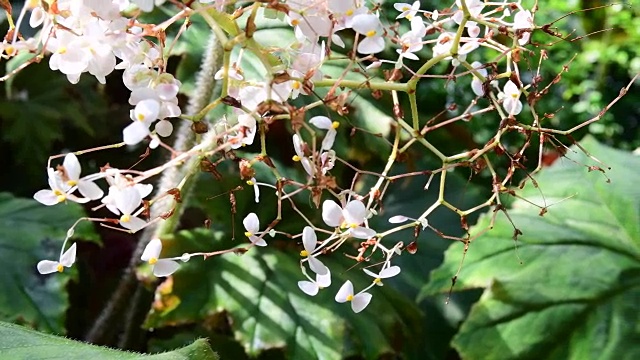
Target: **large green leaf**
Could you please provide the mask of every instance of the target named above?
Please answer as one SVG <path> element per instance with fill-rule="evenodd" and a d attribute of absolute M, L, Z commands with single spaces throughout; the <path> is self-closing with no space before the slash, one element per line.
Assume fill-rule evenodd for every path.
<path fill-rule="evenodd" d="M 297 281 L 305 279 L 301 273 L 293 240 L 268 239 L 268 248 L 253 249 L 243 255 L 230 254 L 212 257 L 205 261 L 198 257 L 184 264 L 168 283 L 161 285 L 156 292 L 156 303 L 147 319 L 146 326 L 152 328 L 189 323 L 200 322 L 223 311 L 227 311 L 234 334 L 250 355 L 256 355 L 265 349 L 285 347 L 290 359 L 333 359 L 348 355 L 364 354 L 368 358 L 376 358 L 382 354 L 397 351 L 397 346 L 416 346 L 402 341 L 418 331 L 415 325 L 421 315 L 414 306 L 388 287 L 372 289 L 373 301 L 363 313 L 354 314 L 348 304 L 338 304 L 332 299 L 346 277 L 354 281 L 356 289 L 361 289 L 366 283 L 358 270 L 346 271 L 340 260 L 330 259 L 324 262 L 333 270 L 332 285 L 315 297 L 308 297 L 297 288 Z M 167 255 L 204 249 L 215 249 L 221 240 L 215 240 L 210 231 L 198 229 L 180 232 L 174 239 L 166 239 Z M 293 251 L 283 251 L 276 248 L 293 247 Z"/>
<path fill-rule="evenodd" d="M 65 315 L 68 305 L 68 299 L 65 288 L 75 269 L 60 274 L 39 275 L 36 269 L 37 262 L 44 259 L 58 260 L 60 247 L 68 229 L 76 220 L 84 215 L 81 207 L 73 203 L 47 207 L 33 200 L 16 198 L 6 193 L 0 193 L 0 262 L 6 264 L 0 275 L 2 287 L 0 294 L 0 320 L 23 323 L 44 331 L 59 333 L 65 333 L 64 324 Z M 96 239 L 91 226 L 80 226 L 76 235 L 81 237 Z"/>
<path fill-rule="evenodd" d="M 553 203 L 544 216 L 538 216 L 539 210 L 523 200 L 516 201 L 508 213 L 515 224 L 524 234 L 518 238 L 517 256 L 512 237 L 514 230 L 504 215 L 498 215 L 494 228 L 471 244 L 454 290 L 485 287 L 485 292 L 456 336 L 453 343 L 463 357 L 469 359 L 522 359 L 526 358 L 549 359 L 631 359 L 640 357 L 640 335 L 638 307 L 640 296 L 640 189 L 637 185 L 640 181 L 640 157 L 608 148 L 588 138 L 581 144 L 594 156 L 607 162 L 613 168 L 606 174 L 612 179 L 610 184 L 599 171 L 588 172 L 586 168 L 570 161 L 562 160 L 541 172 L 537 178 L 539 189 L 529 186 L 520 192 L 521 197 L 538 204 Z M 454 244 L 447 252 L 444 264 L 432 273 L 431 282 L 423 290 L 425 295 L 447 290 L 461 260 L 462 247 Z M 581 163 L 594 162 L 575 148 L 567 156 Z M 472 231 L 479 231 L 489 226 L 491 214 L 486 214 Z"/>
<path fill-rule="evenodd" d="M 16 325 L 0 322 L 0 357 L 4 359 L 91 359 L 95 360 L 132 359 L 167 360 L 218 360 L 218 356 L 210 348 L 206 340 L 197 340 L 191 345 L 173 351 L 155 355 L 145 355 L 106 348 L 71 340 L 65 338 L 37 332 Z"/>

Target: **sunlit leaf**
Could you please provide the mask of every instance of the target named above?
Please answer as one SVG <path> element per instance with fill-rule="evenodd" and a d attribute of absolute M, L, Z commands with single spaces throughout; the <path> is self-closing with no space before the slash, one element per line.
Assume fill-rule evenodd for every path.
<path fill-rule="evenodd" d="M 485 288 L 484 294 L 452 342 L 464 358 L 501 359 L 541 358 L 550 359 L 604 359 L 635 358 L 640 356 L 640 331 L 637 325 L 640 319 L 637 308 L 640 291 L 640 218 L 639 157 L 608 148 L 588 138 L 581 144 L 595 157 L 606 160 L 611 169 L 605 173 L 612 179 L 610 185 L 599 171 L 588 172 L 585 167 L 563 159 L 541 172 L 537 178 L 539 189 L 529 186 L 519 194 L 532 203 L 552 205 L 544 216 L 538 216 L 539 210 L 528 202 L 517 200 L 508 214 L 523 235 L 518 238 L 516 253 L 513 237 L 514 230 L 505 216 L 498 215 L 494 228 L 471 244 L 454 290 Z M 425 294 L 447 291 L 461 259 L 462 247 L 456 244 L 447 251 L 445 263 L 432 273 L 431 283 L 423 289 Z M 577 162 L 590 164 L 594 162 L 575 147 L 567 156 Z M 472 232 L 488 227 L 491 214 L 486 214 Z"/>

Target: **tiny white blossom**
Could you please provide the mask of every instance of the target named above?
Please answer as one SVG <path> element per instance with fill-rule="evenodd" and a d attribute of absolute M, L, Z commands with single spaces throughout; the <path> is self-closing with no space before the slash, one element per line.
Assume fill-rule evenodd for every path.
<path fill-rule="evenodd" d="M 259 227 L 259 219 L 255 213 L 249 213 L 242 222 L 246 230 L 245 234 L 254 245 L 259 246 L 268 246 L 265 240 L 255 235 L 259 232 L 260 225 Z"/>
<path fill-rule="evenodd" d="M 519 99 L 521 94 L 519 89 L 516 84 L 509 80 L 505 85 L 503 92 L 503 108 L 511 115 L 518 115 L 522 110 L 523 106 Z"/>
<path fill-rule="evenodd" d="M 353 284 L 348 279 L 342 286 L 339 290 L 335 297 L 335 300 L 340 303 L 351 302 L 351 306 L 353 311 L 357 313 L 361 312 L 370 303 L 372 296 L 370 293 L 365 292 L 361 292 L 357 294 L 354 294 Z"/>
<path fill-rule="evenodd" d="M 311 296 L 315 296 L 319 291 L 319 290 L 327 287 L 331 285 L 331 275 L 329 271 L 323 275 L 316 274 L 315 281 L 309 277 L 309 281 L 298 281 L 298 287 L 305 293 Z"/>
<path fill-rule="evenodd" d="M 337 132 L 336 130 L 339 126 L 339 122 L 336 121 L 332 122 L 328 117 L 324 116 L 315 116 L 308 121 L 316 127 L 323 130 L 327 130 L 325 137 L 322 142 L 321 151 L 330 150 L 334 143 Z"/>
<path fill-rule="evenodd" d="M 153 274 L 158 277 L 165 277 L 174 273 L 180 266 L 178 262 L 170 259 L 161 259 L 160 256 L 162 249 L 162 242 L 156 238 L 150 241 L 145 248 L 141 257 L 141 260 L 149 263 L 152 267 Z M 180 258 L 184 261 L 188 261 L 188 258 L 185 259 L 184 255 Z"/>
<path fill-rule="evenodd" d="M 75 261 L 76 255 L 76 244 L 74 243 L 70 248 L 61 255 L 59 261 L 44 260 L 40 261 L 37 265 L 38 272 L 41 274 L 48 274 L 56 272 L 63 272 L 64 267 L 71 267 Z"/>
<path fill-rule="evenodd" d="M 382 286 L 382 279 L 390 278 L 400 273 L 401 269 L 397 266 L 390 266 L 384 267 L 383 265 L 383 269 L 377 274 L 367 269 L 362 269 L 366 274 L 374 278 L 374 283 L 377 285 Z M 390 264 L 387 261 L 384 265 Z"/>
<path fill-rule="evenodd" d="M 323 202 L 322 215 L 323 219 L 328 226 L 344 228 L 348 229 L 347 232 L 353 237 L 361 239 L 368 239 L 376 235 L 376 231 L 366 227 L 360 226 L 365 221 L 367 214 L 366 208 L 362 202 L 358 200 L 351 200 L 343 209 L 335 202 L 331 200 L 326 200 Z"/>
<path fill-rule="evenodd" d="M 301 256 L 306 258 L 312 271 L 319 275 L 326 275 L 329 271 L 327 267 L 319 260 L 313 254 L 316 249 L 317 241 L 317 237 L 312 227 L 307 226 L 303 229 L 302 240 L 304 249 L 300 253 Z"/>
<path fill-rule="evenodd" d="M 357 51 L 362 54 L 372 54 L 377 53 L 383 50 L 385 46 L 382 24 L 376 15 L 370 14 L 363 14 L 354 16 L 352 26 L 353 30 L 365 36 L 365 38 L 361 40 L 357 47 Z"/>

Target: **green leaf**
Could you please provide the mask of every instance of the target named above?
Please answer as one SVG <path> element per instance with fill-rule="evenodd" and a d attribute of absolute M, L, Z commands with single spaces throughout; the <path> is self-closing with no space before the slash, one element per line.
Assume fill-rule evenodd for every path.
<path fill-rule="evenodd" d="M 33 331 L 17 325 L 0 322 L 0 357 L 15 359 L 91 359 L 95 360 L 128 359 L 171 360 L 219 360 L 218 356 L 210 348 L 206 340 L 200 339 L 185 347 L 173 351 L 155 355 L 146 355 L 116 350 L 71 340 L 65 338 Z"/>
<path fill-rule="evenodd" d="M 145 326 L 151 328 L 200 322 L 223 311 L 227 311 L 235 336 L 245 347 L 248 354 L 254 356 L 270 348 L 285 348 L 290 359 L 332 359 L 350 355 L 364 354 L 369 359 L 394 351 L 394 341 L 400 342 L 418 332 L 415 324 L 420 318 L 420 312 L 409 302 L 388 287 L 372 289 L 373 301 L 363 313 L 354 314 L 348 304 L 337 304 L 334 299 L 335 293 L 347 277 L 353 281 L 356 289 L 362 289 L 370 280 L 360 271 L 354 270 L 347 272 L 345 266 L 334 259 L 324 261 L 332 270 L 332 285 L 313 298 L 299 291 L 296 281 L 305 280 L 300 270 L 297 247 L 292 240 L 268 239 L 269 247 L 251 250 L 243 255 L 228 254 L 203 260 L 197 257 L 182 265 L 178 272 L 158 288 L 154 308 L 149 314 Z M 222 241 L 222 232 L 213 236 L 207 229 L 180 232 L 174 239 L 165 239 L 167 256 L 204 249 L 215 249 Z M 293 248 L 284 252 L 277 248 Z"/>
<path fill-rule="evenodd" d="M 486 288 L 452 343 L 464 358 L 505 359 L 541 358 L 548 359 L 631 359 L 640 357 L 640 329 L 637 325 L 640 320 L 637 307 L 640 291 L 640 190 L 637 185 L 640 180 L 640 158 L 599 144 L 588 137 L 581 145 L 594 156 L 606 162 L 612 169 L 605 174 L 612 179 L 608 184 L 603 174 L 562 159 L 537 175 L 539 190 L 530 185 L 519 194 L 528 201 L 539 204 L 554 204 L 544 216 L 538 216 L 539 210 L 526 201 L 517 200 L 508 212 L 515 225 L 524 234 L 519 237 L 517 255 L 514 249 L 513 229 L 505 215 L 498 215 L 493 229 L 471 243 L 455 289 Z M 423 290 L 423 295 L 447 291 L 461 259 L 463 249 L 457 243 L 447 250 L 444 264 L 432 273 L 431 281 Z M 574 147 L 568 156 L 579 163 L 590 164 L 594 162 Z M 472 234 L 488 227 L 492 214 L 488 213 L 472 230 Z"/>
<path fill-rule="evenodd" d="M 61 274 L 41 275 L 36 271 L 36 264 L 42 259 L 58 260 L 60 247 L 68 229 L 78 218 L 84 216 L 82 208 L 75 203 L 61 204 L 54 207 L 47 207 L 33 200 L 16 198 L 6 193 L 0 193 L 0 262 L 6 264 L 0 275 L 0 281 L 3 285 L 0 295 L 0 320 L 23 323 L 40 330 L 58 333 L 65 333 L 64 324 L 65 315 L 68 305 L 68 299 L 65 288 L 75 270 L 67 271 Z M 78 234 L 96 238 L 91 227 L 89 224 L 78 229 Z"/>

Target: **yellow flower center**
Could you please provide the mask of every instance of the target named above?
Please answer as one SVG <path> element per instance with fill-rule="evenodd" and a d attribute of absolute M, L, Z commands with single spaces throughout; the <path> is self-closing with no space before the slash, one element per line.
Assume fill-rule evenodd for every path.
<path fill-rule="evenodd" d="M 66 196 L 63 194 L 61 194 L 57 196 L 57 199 L 58 203 L 63 202 L 66 200 Z"/>
<path fill-rule="evenodd" d="M 62 264 L 58 264 L 56 268 L 58 272 L 62 273 L 64 269 L 63 265 Z"/>
<path fill-rule="evenodd" d="M 300 252 L 300 256 L 305 257 L 309 256 L 309 253 L 305 250 L 303 250 Z"/>
<path fill-rule="evenodd" d="M 120 219 L 120 222 L 124 222 L 125 223 L 129 222 L 131 220 L 131 216 L 127 214 L 123 215 L 122 215 Z"/>
<path fill-rule="evenodd" d="M 381 283 L 382 279 L 381 281 L 381 278 L 375 278 L 373 282 L 377 284 Z"/>
<path fill-rule="evenodd" d="M 358 227 L 358 224 L 353 223 L 349 225 L 350 228 L 354 229 Z"/>
<path fill-rule="evenodd" d="M 350 16 L 354 13 L 354 10 L 352 9 L 350 9 L 346 11 L 345 14 L 345 15 Z"/>
<path fill-rule="evenodd" d="M 16 51 L 15 47 L 9 45 L 5 47 L 5 52 L 8 56 L 12 56 L 14 55 Z"/>
<path fill-rule="evenodd" d="M 158 259 L 154 257 L 153 257 L 149 259 L 148 262 L 151 265 L 155 265 L 157 263 Z"/>
<path fill-rule="evenodd" d="M 354 297 L 353 295 L 348 295 L 346 299 L 348 301 L 352 301 Z"/>
<path fill-rule="evenodd" d="M 293 161 L 297 161 L 296 162 L 301 160 L 300 156 L 296 155 L 295 154 L 292 158 Z"/>
<path fill-rule="evenodd" d="M 366 35 L 367 37 L 371 37 L 375 36 L 377 32 L 375 30 L 371 30 L 367 32 Z"/>
<path fill-rule="evenodd" d="M 299 24 L 299 20 L 297 19 L 293 19 L 291 22 L 291 23 L 293 26 L 297 26 Z"/>
<path fill-rule="evenodd" d="M 75 180 L 71 180 L 67 181 L 67 183 L 69 186 L 73 186 L 77 185 L 77 181 Z"/>
<path fill-rule="evenodd" d="M 297 89 L 296 90 L 300 89 L 301 85 L 300 82 L 296 81 L 294 81 L 292 85 L 293 89 Z"/>
<path fill-rule="evenodd" d="M 340 125 L 341 124 L 337 121 L 332 122 L 332 125 L 331 125 L 333 129 L 337 129 Z"/>
<path fill-rule="evenodd" d="M 406 6 L 405 6 L 403 7 L 402 8 L 403 13 L 404 12 L 410 10 L 410 7 Z"/>
<path fill-rule="evenodd" d="M 511 96 L 515 99 L 519 98 L 519 93 L 515 93 L 511 94 Z"/>
<path fill-rule="evenodd" d="M 58 53 L 61 54 L 65 54 L 67 52 L 67 48 L 65 47 L 61 47 L 58 49 Z"/>
<path fill-rule="evenodd" d="M 250 180 L 247 180 L 246 183 L 251 186 L 255 185 L 254 184 L 254 182 Z"/>
<path fill-rule="evenodd" d="M 247 231 L 246 233 L 245 231 L 245 236 L 248 237 L 254 236 L 253 235 L 251 232 Z"/>
<path fill-rule="evenodd" d="M 139 121 L 144 121 L 145 117 L 144 114 L 137 114 L 137 116 L 136 116 Z"/>

